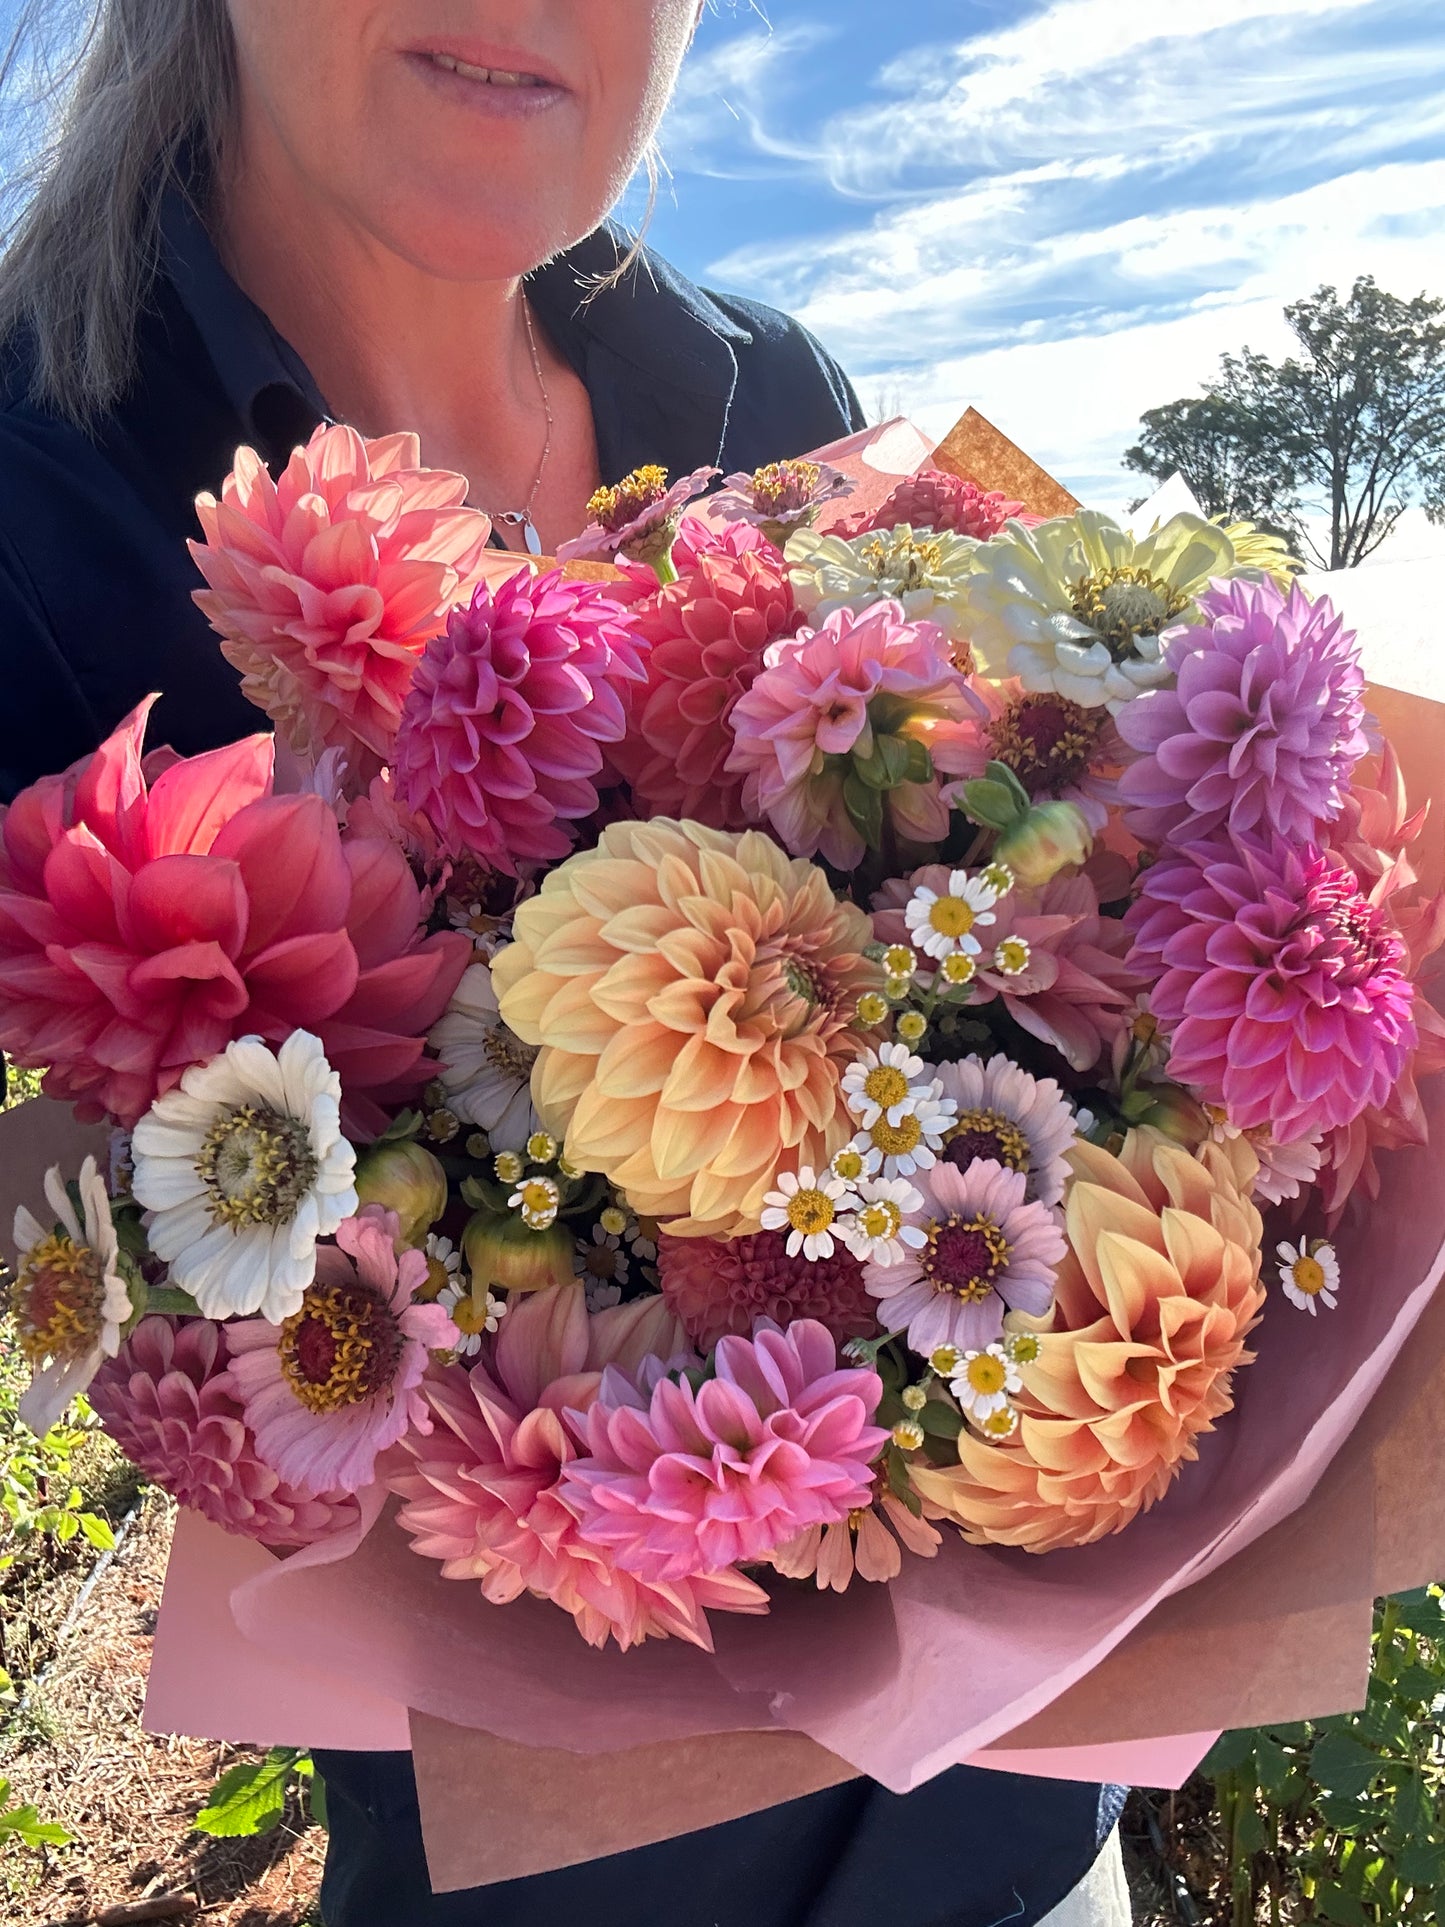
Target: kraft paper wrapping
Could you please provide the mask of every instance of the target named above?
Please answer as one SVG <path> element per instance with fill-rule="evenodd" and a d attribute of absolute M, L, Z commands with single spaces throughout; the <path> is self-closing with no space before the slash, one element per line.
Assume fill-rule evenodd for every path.
<path fill-rule="evenodd" d="M 971 407 L 932 453 L 931 465 L 966 479 L 987 490 L 994 490 L 1023 503 L 1026 512 L 1046 518 L 1071 515 L 1081 506 L 1076 498 L 975 409 Z"/>

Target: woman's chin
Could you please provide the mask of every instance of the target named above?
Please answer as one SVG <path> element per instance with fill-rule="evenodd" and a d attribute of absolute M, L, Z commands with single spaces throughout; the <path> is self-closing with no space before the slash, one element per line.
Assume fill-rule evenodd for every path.
<path fill-rule="evenodd" d="M 579 207 L 538 189 L 536 180 L 519 183 L 514 193 L 494 180 L 475 192 L 459 191 L 455 172 L 418 185 L 404 196 L 388 195 L 384 204 L 371 203 L 364 217 L 376 240 L 392 253 L 423 272 L 443 280 L 466 281 L 506 280 L 525 275 L 593 230 L 606 215 L 606 203 Z"/>

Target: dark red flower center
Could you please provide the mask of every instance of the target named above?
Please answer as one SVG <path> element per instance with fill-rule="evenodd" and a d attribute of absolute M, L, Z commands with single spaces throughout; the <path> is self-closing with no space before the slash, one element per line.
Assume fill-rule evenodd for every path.
<path fill-rule="evenodd" d="M 1012 770 L 1030 796 L 1053 794 L 1079 782 L 1088 774 L 1109 721 L 1106 709 L 1090 710 L 1053 693 L 1023 695 L 989 728 L 994 757 Z"/>
<path fill-rule="evenodd" d="M 365 1401 L 385 1389 L 393 1379 L 402 1349 L 402 1335 L 391 1308 L 378 1293 L 358 1280 L 314 1285 L 307 1290 L 300 1310 L 283 1324 L 279 1348 L 282 1370 L 297 1398 L 315 1413 L 331 1412 Z"/>
<path fill-rule="evenodd" d="M 929 1242 L 920 1262 L 936 1289 L 949 1292 L 970 1303 L 988 1298 L 1009 1260 L 1012 1251 L 999 1226 L 982 1214 L 966 1219 L 954 1216 L 929 1228 Z"/>

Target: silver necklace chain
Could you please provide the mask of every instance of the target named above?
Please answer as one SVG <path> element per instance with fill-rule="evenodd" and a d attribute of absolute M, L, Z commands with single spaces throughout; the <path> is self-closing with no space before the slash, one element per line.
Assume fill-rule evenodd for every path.
<path fill-rule="evenodd" d="M 540 357 L 529 303 L 524 292 L 522 296 L 523 313 L 533 367 L 542 399 L 546 423 L 546 438 L 532 489 L 523 508 L 494 513 L 491 519 L 510 528 L 520 528 L 527 551 L 534 556 L 542 554 L 542 542 L 533 520 L 532 512 L 543 480 L 552 445 L 554 418 Z"/>

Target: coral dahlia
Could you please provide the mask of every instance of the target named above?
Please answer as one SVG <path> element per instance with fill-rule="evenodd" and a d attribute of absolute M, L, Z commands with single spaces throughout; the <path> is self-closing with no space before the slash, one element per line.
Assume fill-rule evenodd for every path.
<path fill-rule="evenodd" d="M 871 935 L 865 914 L 835 897 L 822 870 L 790 858 L 759 832 L 732 835 L 659 819 L 611 824 L 595 849 L 580 853 L 548 875 L 539 894 L 516 911 L 515 940 L 492 965 L 503 1020 L 524 1042 L 542 1047 L 531 1085 L 540 1116 L 576 1167 L 606 1174 L 639 1212 L 686 1236 L 727 1236 L 758 1230 L 764 1197 L 783 1161 L 823 1168 L 852 1128 L 840 1099 L 841 1079 L 859 1047 L 858 997 L 882 983 L 881 969 L 861 955 Z"/>
<path fill-rule="evenodd" d="M 559 569 L 537 578 L 526 568 L 500 585 L 480 584 L 468 609 L 457 610 L 423 654 L 405 704 L 395 746 L 396 791 L 403 802 L 429 818 L 453 853 L 471 855 L 511 875 L 520 865 L 564 857 L 573 842 L 569 823 L 598 809 L 596 779 L 603 766 L 602 744 L 620 742 L 625 730 L 623 689 L 643 676 L 628 614 L 600 585 L 567 579 Z"/>
<path fill-rule="evenodd" d="M 873 1370 L 840 1367 L 834 1338 L 821 1325 L 804 1319 L 783 1332 L 765 1323 L 751 1340 L 728 1336 L 717 1345 L 714 1376 L 695 1389 L 689 1379 L 668 1377 L 661 1361 L 647 1362 L 635 1381 L 614 1368 L 607 1371 L 584 1420 L 587 1454 L 566 1467 L 561 1490 L 564 1501 L 577 1515 L 582 1538 L 607 1552 L 621 1570 L 662 1585 L 760 1560 L 814 1524 L 832 1524 L 872 1501 L 872 1465 L 889 1435 L 871 1420 L 882 1398 L 882 1382 Z"/>
<path fill-rule="evenodd" d="M 1313 601 L 1296 585 L 1286 598 L 1269 579 L 1222 583 L 1198 597 L 1203 622 L 1165 634 L 1161 645 L 1176 687 L 1146 692 L 1120 712 L 1119 733 L 1140 755 L 1119 780 L 1128 826 L 1143 842 L 1183 846 L 1226 827 L 1234 833 L 1272 830 L 1294 841 L 1315 839 L 1318 825 L 1338 817 L 1354 765 L 1366 754 L 1364 678 L 1354 637 L 1326 600 Z"/>
<path fill-rule="evenodd" d="M 194 598 L 222 638 L 222 652 L 243 674 L 243 688 L 299 751 L 346 748 L 354 776 L 364 781 L 389 759 L 403 701 L 420 651 L 441 628 L 447 610 L 470 594 L 491 532 L 487 517 L 464 506 L 468 485 L 461 475 L 421 468 L 419 438 L 405 433 L 367 442 L 349 426 L 320 426 L 306 447 L 297 449 L 277 483 L 255 451 L 242 447 L 219 500 L 205 493 L 196 502 L 206 540 L 188 546 L 209 586 Z"/>
<path fill-rule="evenodd" d="M 866 1290 L 861 1264 L 838 1243 L 829 1258 L 788 1257 L 784 1233 L 770 1231 L 721 1241 L 663 1236 L 658 1250 L 662 1293 L 700 1350 L 709 1351 L 726 1335 L 750 1336 L 758 1319 L 768 1319 L 783 1327 L 805 1318 L 821 1323 L 840 1341 L 877 1333 L 875 1307 Z"/>
<path fill-rule="evenodd" d="M 1126 919 L 1134 939 L 1129 962 L 1151 982 L 1150 1007 L 1170 1038 L 1170 1075 L 1223 1108 L 1232 1124 L 1244 1130 L 1267 1125 L 1280 1143 L 1348 1124 L 1370 1106 L 1384 1105 L 1402 1076 L 1417 1038 L 1406 946 L 1387 915 L 1362 892 L 1354 872 L 1310 844 L 1298 848 L 1273 835 L 1198 843 L 1169 856 L 1144 873 L 1140 896 Z"/>

